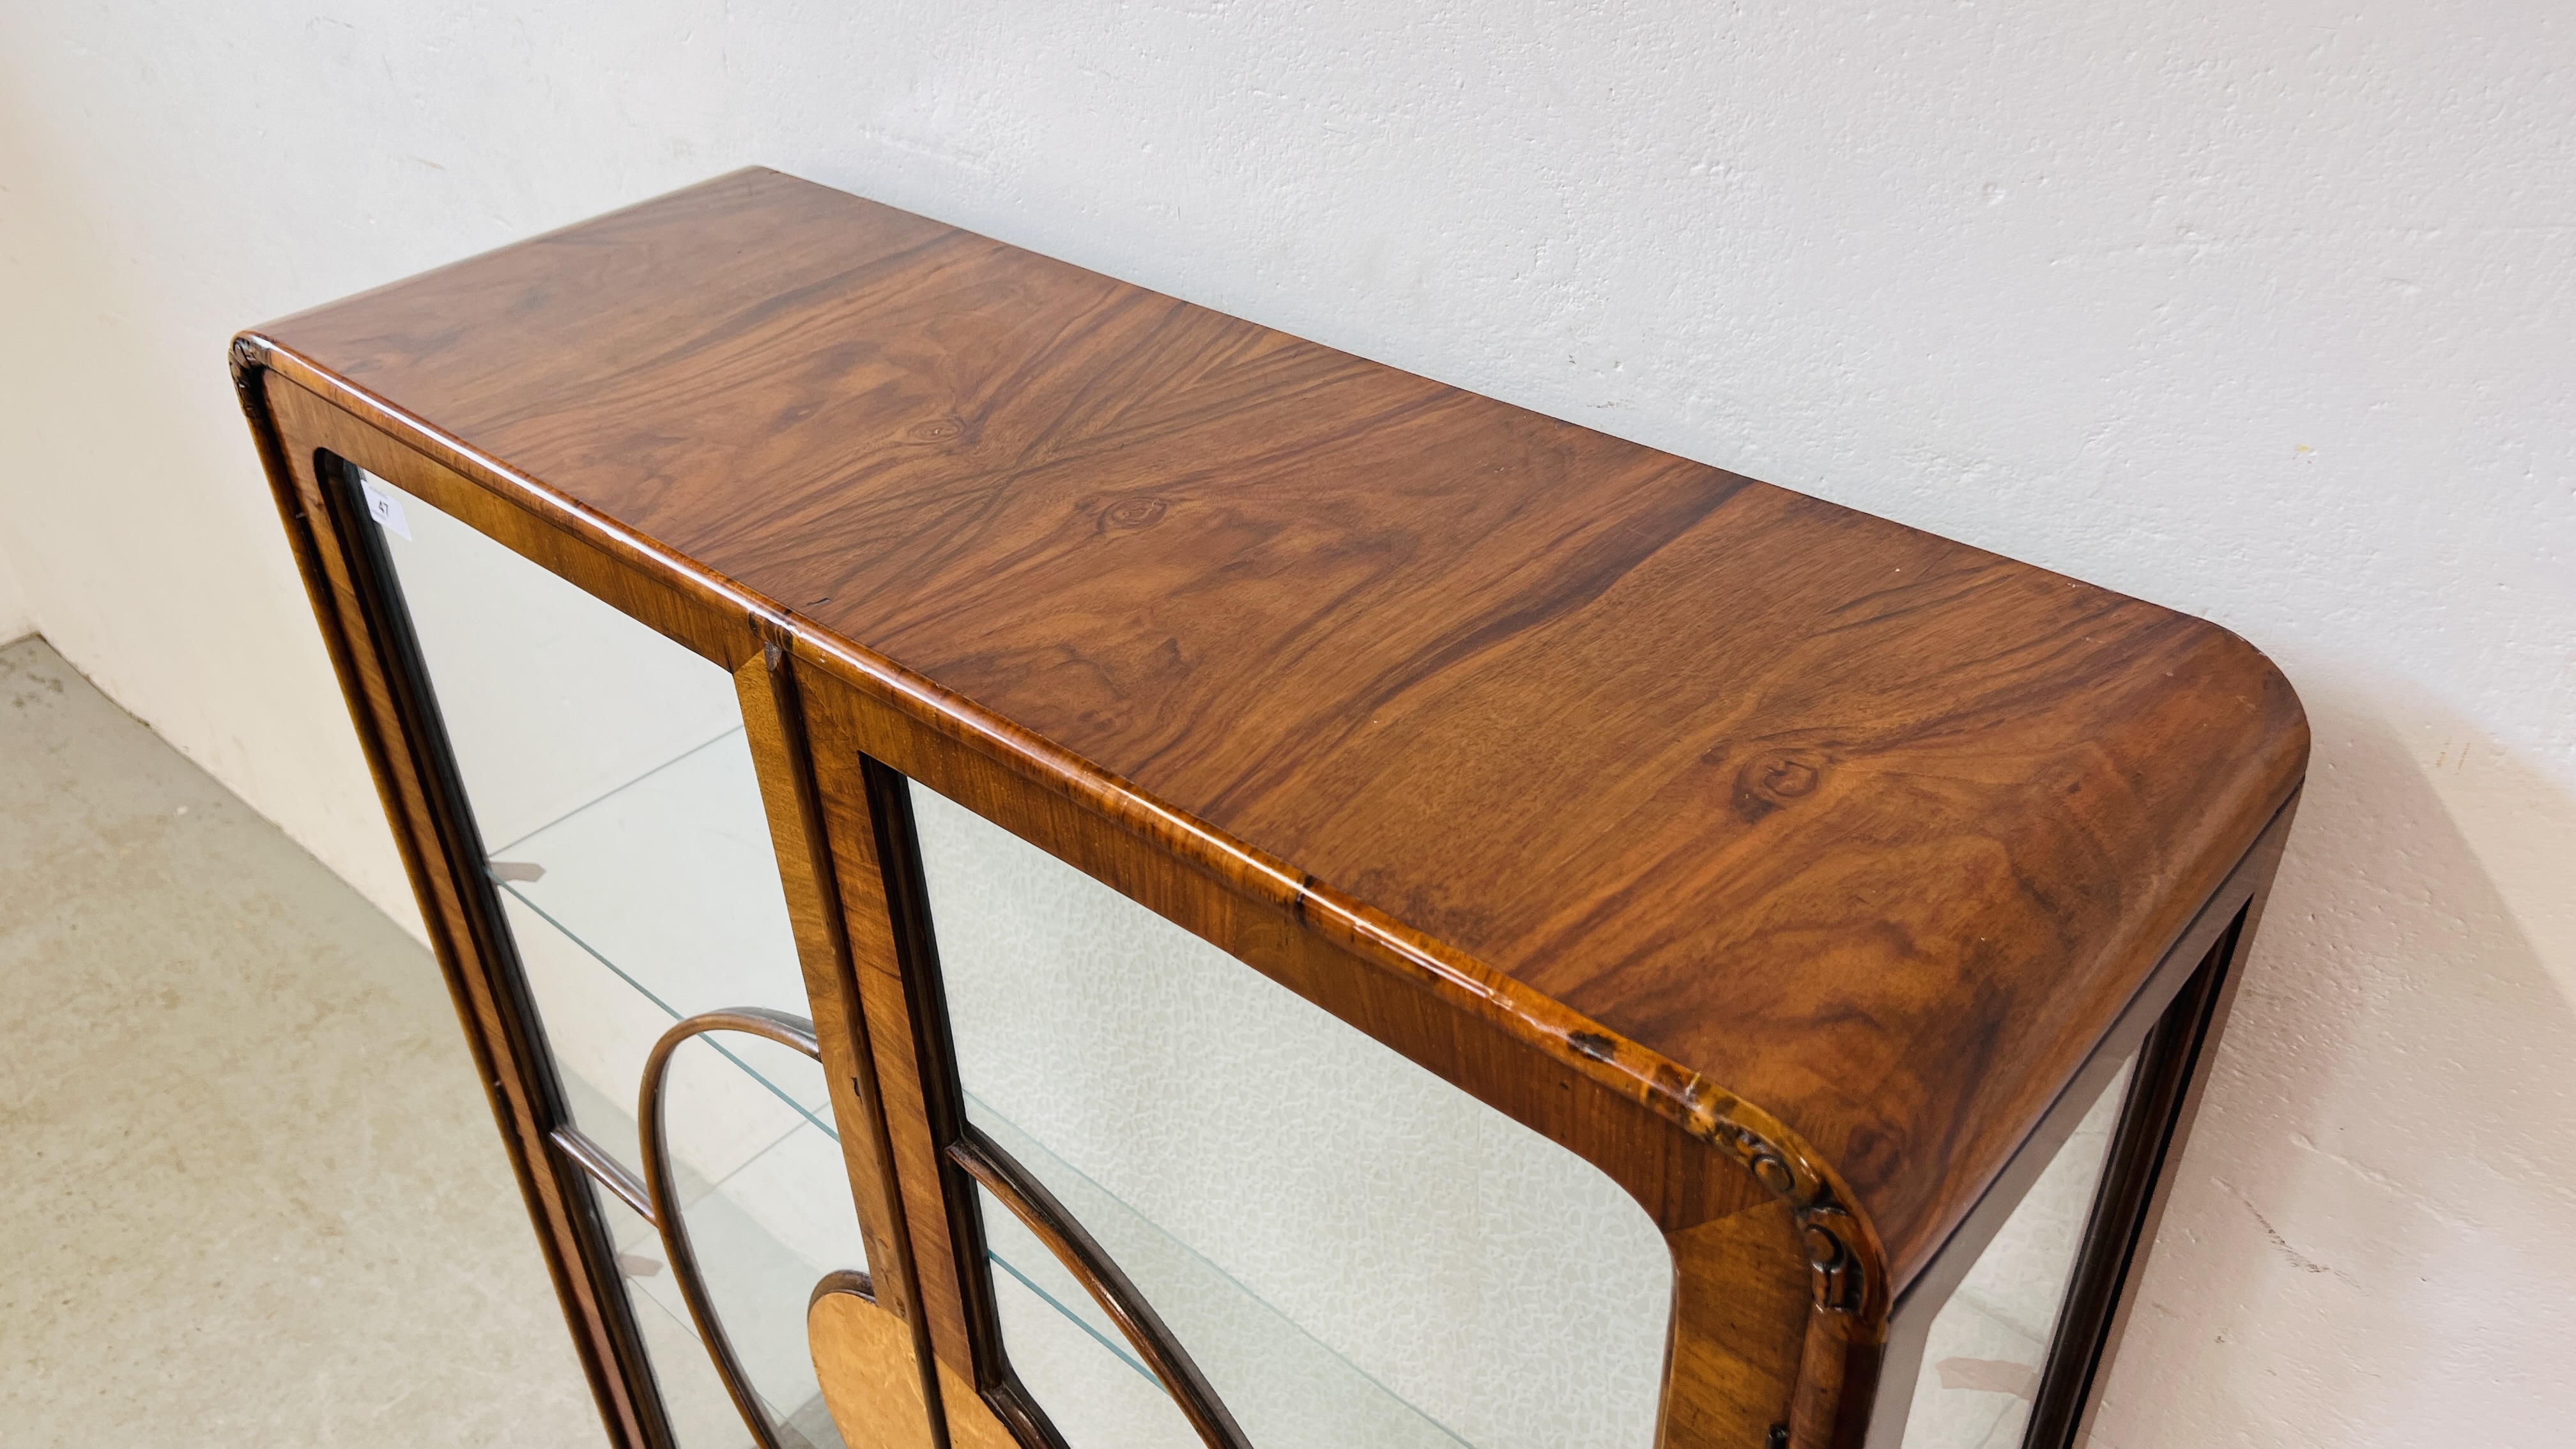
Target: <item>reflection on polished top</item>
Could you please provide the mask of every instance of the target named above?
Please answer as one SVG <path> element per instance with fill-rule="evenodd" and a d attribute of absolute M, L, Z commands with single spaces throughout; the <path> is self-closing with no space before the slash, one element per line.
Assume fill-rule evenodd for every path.
<path fill-rule="evenodd" d="M 928 220 L 771 172 L 747 171 L 272 325 L 270 365 L 309 389 L 356 391 L 416 420 L 434 452 L 577 504 L 607 532 L 682 561 L 874 670 L 1109 789 L 1127 789 L 1306 885 L 1309 915 L 1358 910 L 1366 949 L 1511 977 L 1598 1023 L 1566 1038 L 1657 1079 L 1698 1076 L 1777 1114 L 1841 1172 L 1877 1226 L 1900 1284 L 1927 1258 L 2301 775 L 2307 731 L 2288 684 L 2250 645 L 2203 621 L 1264 329 Z"/>

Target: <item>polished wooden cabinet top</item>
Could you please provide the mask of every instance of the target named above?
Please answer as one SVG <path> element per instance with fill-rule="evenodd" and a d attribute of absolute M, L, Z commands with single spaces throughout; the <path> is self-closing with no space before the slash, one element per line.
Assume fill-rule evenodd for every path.
<path fill-rule="evenodd" d="M 1841 1173 L 1874 1220 L 1901 1284 L 1956 1222 L 2189 919 L 2297 786 L 2307 751 L 2302 710 L 2279 672 L 2243 640 L 2196 618 L 1319 346 L 907 213 L 768 171 L 746 171 L 272 325 L 252 341 L 289 380 L 410 431 L 461 467 L 562 507 L 916 696 L 990 749 L 1014 752 L 1219 868 L 1265 877 L 1311 922 L 1389 960 L 1489 988 L 1504 1009 L 1688 1110 L 1694 1093 L 1718 1087 L 1772 1112 Z"/>

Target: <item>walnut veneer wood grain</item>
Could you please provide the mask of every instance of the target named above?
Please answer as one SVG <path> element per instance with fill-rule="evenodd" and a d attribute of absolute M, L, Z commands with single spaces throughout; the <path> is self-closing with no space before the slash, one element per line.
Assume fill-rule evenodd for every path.
<path fill-rule="evenodd" d="M 883 1449 L 931 1444 L 930 1420 L 912 1334 L 904 1318 L 857 1290 L 852 1273 L 838 1272 L 819 1282 L 808 1305 L 808 1342 L 828 1412 L 848 1449 Z"/>
<path fill-rule="evenodd" d="M 964 1377 L 977 1363 L 930 1100 L 938 1091 L 861 756 L 910 773 L 1156 909 L 1605 1168 L 1655 1214 L 1681 1269 L 1666 1442 L 1851 1441 L 1893 1302 L 1933 1259 L 2299 784 L 2307 729 L 2289 685 L 2252 647 L 2202 620 L 1385 367 L 794 178 L 750 170 L 277 323 L 239 339 L 236 360 L 292 533 L 324 515 L 311 449 L 378 470 L 743 677 L 818 1013 L 863 1092 L 834 1096 L 873 1161 L 852 1165 L 891 1304 L 907 1310 L 957 1435 L 1006 1433 Z M 299 552 L 448 960 L 477 959 L 426 795 L 337 541 L 306 531 Z M 462 993 L 522 1139 L 539 1115 L 510 1088 L 508 1005 Z M 558 1204 L 552 1259 L 601 1335 L 614 1328 Z M 603 1402 L 638 1443 L 655 1432 L 597 1356 Z"/>
<path fill-rule="evenodd" d="M 1583 1014 L 1663 1060 L 1767 1107 L 1841 1170 L 1874 1220 L 1900 1280 L 1918 1266 L 2154 960 L 2299 778 L 2306 731 L 2291 690 L 2255 650 L 2203 621 L 1368 362 L 829 189 L 754 170 L 280 322 L 261 333 L 293 372 L 325 376 L 752 592 L 818 630 L 1018 725 L 1113 780 Z"/>
<path fill-rule="evenodd" d="M 807 997 L 861 1233 L 871 1266 L 870 1303 L 900 1321 L 911 1321 L 912 1269 L 892 1163 L 891 1135 L 872 1085 L 877 1079 L 825 834 L 822 806 L 807 773 L 801 770 L 803 716 L 784 650 L 772 646 L 736 671 L 737 691 L 796 941 Z"/>

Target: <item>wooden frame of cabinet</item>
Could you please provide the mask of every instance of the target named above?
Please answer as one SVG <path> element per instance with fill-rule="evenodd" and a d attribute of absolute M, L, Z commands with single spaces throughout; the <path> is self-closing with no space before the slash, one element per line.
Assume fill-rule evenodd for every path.
<path fill-rule="evenodd" d="M 2295 808 L 2306 728 L 2278 671 L 2224 631 L 2032 569 L 1422 381 L 769 172 L 746 172 L 238 338 L 233 369 L 296 554 L 612 1438 L 637 1449 L 670 1443 L 584 1180 L 650 1213 L 649 1192 L 584 1143 L 549 1076 L 401 612 L 363 526 L 354 470 L 382 476 L 735 675 L 874 1277 L 818 1285 L 815 1318 L 898 1346 L 918 1380 L 893 1398 L 900 1435 L 976 1448 L 1051 1439 L 999 1353 L 967 1185 L 994 1172 L 960 1117 L 902 779 L 916 779 L 1158 913 L 1602 1169 L 1655 1218 L 1677 1267 L 1660 1443 L 1835 1447 L 1891 1442 L 1927 1321 L 2123 1057 L 2144 1049 L 2028 1442 L 2073 1443 L 2098 1389 Z M 1144 727 L 1090 729 L 996 689 L 992 671 L 895 606 L 892 645 L 831 611 L 832 541 L 992 486 L 991 460 L 955 454 L 1033 414 L 1088 435 L 1009 476 L 1086 475 L 1030 487 L 1102 539 L 1137 537 L 1180 508 L 1219 515 L 1199 542 L 1311 532 L 1382 547 L 1379 580 L 1446 556 L 1459 595 L 1412 637 L 1274 606 L 1358 664 L 1313 664 L 1304 679 L 1352 679 L 1397 656 L 1416 667 L 1332 708 L 1411 710 L 1412 744 L 1276 745 L 1321 717 L 1259 718 L 1261 640 L 1201 642 Z M 1277 803 L 1465 739 L 1458 721 L 1518 688 L 1526 713 L 1501 734 L 1533 770 L 1598 757 L 1607 779 L 1580 857 L 1553 862 L 1538 925 L 1478 926 L 1432 873 L 1499 893 L 1493 858 L 1456 841 L 1393 845 L 1364 809 L 1319 823 Z M 1699 629 L 1728 660 L 1790 637 L 1767 668 L 1813 667 L 1838 634 L 1872 672 L 1664 746 L 1652 710 L 1603 708 L 1551 630 L 1666 628 L 1687 600 L 1638 576 L 1686 546 L 1724 581 L 1769 548 L 1796 585 Z M 979 593 L 964 627 L 1106 652 L 1118 574 L 1034 570 L 1022 603 L 1077 615 L 1022 628 Z M 1404 513 L 1473 512 L 1483 483 L 1372 502 L 1370 448 L 1416 469 L 1545 469 L 1549 487 L 1507 483 L 1512 517 L 1454 545 Z M 899 477 L 874 493 L 815 468 L 733 513 L 673 482 L 802 460 Z M 1294 451 L 1327 477 L 1312 508 L 1210 474 L 1220 449 Z M 873 346 L 877 386 L 950 398 L 900 430 L 852 400 L 848 357 Z M 1185 576 L 1167 549 L 1139 589 L 1187 588 L 1257 622 L 1267 584 Z M 1698 890 L 1743 918 L 1810 917 L 1719 940 L 1673 907 Z M 948 326 L 986 329 L 938 356 L 904 297 L 949 287 Z M 1740 1023 L 1709 1019 L 1729 982 L 1794 982 Z M 1854 1104 L 1824 1078 L 1857 1060 L 1884 1072 L 1891 1105 Z M 942 569 L 877 552 L 870 567 L 932 589 Z M 1575 945 L 1607 937 L 1608 964 L 1550 976 Z M 1981 703 L 1950 721 L 1926 702 L 1944 686 Z M 717 408 L 775 411 L 718 438 Z M 1196 774 L 1151 763 L 1192 749 L 1220 761 Z M 1209 1444 L 1229 1427 L 1176 1393 Z M 1849 783 L 1882 766 L 1895 806 Z M 1867 957 L 1884 938 L 1921 984 Z M 1519 960 L 1486 942 L 1545 939 Z M 1953 648 L 1907 674 L 1889 660 Z"/>

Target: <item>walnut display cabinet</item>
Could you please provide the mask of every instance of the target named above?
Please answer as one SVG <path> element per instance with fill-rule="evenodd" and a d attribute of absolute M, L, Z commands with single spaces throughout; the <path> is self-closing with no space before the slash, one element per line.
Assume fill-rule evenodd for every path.
<path fill-rule="evenodd" d="M 612 1443 L 633 1448 L 1879 1449 L 2071 1444 L 2097 1403 L 2300 788 L 2307 729 L 2279 671 L 2225 630 L 2082 582 L 1491 400 L 772 171 L 746 171 L 242 334 L 232 353 L 241 396 Z"/>

